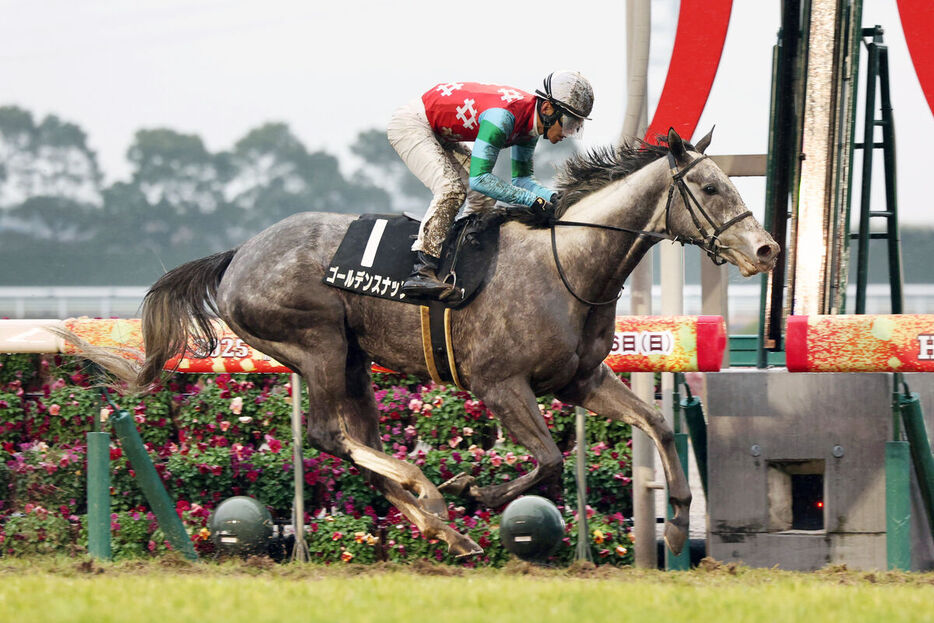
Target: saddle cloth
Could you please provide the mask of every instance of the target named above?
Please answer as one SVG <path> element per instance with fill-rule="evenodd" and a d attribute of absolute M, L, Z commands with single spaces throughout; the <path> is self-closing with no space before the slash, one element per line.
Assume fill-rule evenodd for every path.
<path fill-rule="evenodd" d="M 418 231 L 419 221 L 403 215 L 364 214 L 352 222 L 331 261 L 323 280 L 328 285 L 366 296 L 373 296 L 418 305 L 424 304 L 423 300 L 406 297 L 402 292 L 402 284 L 412 271 L 417 256 L 410 248 Z M 471 214 L 456 221 L 443 246 L 438 276 L 455 286 L 457 292 L 444 302 L 443 306 L 455 309 L 465 306 L 482 287 L 498 251 L 499 229 L 503 217 Z"/>

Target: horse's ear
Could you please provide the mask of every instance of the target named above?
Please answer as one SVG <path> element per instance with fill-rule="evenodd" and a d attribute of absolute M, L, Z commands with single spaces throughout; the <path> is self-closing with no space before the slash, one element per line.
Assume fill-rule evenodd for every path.
<path fill-rule="evenodd" d="M 668 132 L 668 146 L 671 153 L 679 163 L 686 160 L 687 156 L 685 147 L 681 137 L 672 126 Z"/>
<path fill-rule="evenodd" d="M 696 149 L 698 152 L 703 154 L 710 144 L 712 136 L 715 126 L 707 133 L 707 134 L 698 141 L 696 145 Z"/>

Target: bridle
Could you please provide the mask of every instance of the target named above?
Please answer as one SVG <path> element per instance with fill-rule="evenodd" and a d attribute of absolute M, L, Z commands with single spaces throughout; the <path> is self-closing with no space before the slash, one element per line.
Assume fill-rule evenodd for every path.
<path fill-rule="evenodd" d="M 671 177 L 665 209 L 665 233 L 653 232 L 603 224 L 555 220 L 551 226 L 551 242 L 553 255 L 559 275 L 566 288 L 578 301 L 591 306 L 601 306 L 616 302 L 622 294 L 622 288 L 614 298 L 603 301 L 591 301 L 577 294 L 570 284 L 559 259 L 555 232 L 557 226 L 581 226 L 635 234 L 641 238 L 647 237 L 700 246 L 715 264 L 721 265 L 728 261 L 720 254 L 731 247 L 723 245 L 719 238 L 724 231 L 748 217 L 752 216 L 751 211 L 747 210 L 722 224 L 718 225 L 704 209 L 688 187 L 684 179 L 687 172 L 709 156 L 702 155 L 679 170 L 673 154 L 669 151 L 668 160 Z M 671 208 L 676 187 L 689 216 L 700 235 L 698 238 L 670 234 Z M 702 222 L 698 214 L 706 221 L 707 225 Z"/>

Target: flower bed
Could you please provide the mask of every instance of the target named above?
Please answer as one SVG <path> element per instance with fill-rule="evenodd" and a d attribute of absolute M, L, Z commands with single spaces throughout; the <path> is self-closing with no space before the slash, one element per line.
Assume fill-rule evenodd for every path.
<path fill-rule="evenodd" d="M 133 415 L 141 436 L 198 550 L 209 553 L 212 547 L 207 522 L 213 507 L 232 495 L 251 495 L 267 506 L 278 523 L 289 523 L 292 503 L 291 388 L 286 375 L 175 375 L 157 392 L 138 400 L 116 398 L 119 406 Z M 69 359 L 31 355 L 0 355 L 0 554 L 7 555 L 82 551 L 86 540 L 86 456 L 85 435 L 102 406 L 99 391 L 88 388 L 88 377 Z M 471 474 L 481 486 L 519 477 L 535 467 L 534 459 L 503 432 L 487 408 L 467 392 L 388 374 L 374 376 L 382 442 L 388 454 L 414 462 L 436 484 L 462 472 Z M 378 494 L 353 465 L 311 448 L 303 449 L 307 537 L 313 559 L 329 563 L 427 559 L 451 562 L 443 543 L 423 539 L 416 528 Z M 629 427 L 592 416 L 588 420 L 588 490 L 591 507 L 591 544 L 596 560 L 622 565 L 632 560 L 626 518 L 631 512 Z M 111 525 L 114 557 L 149 556 L 168 548 L 118 443 L 111 443 Z M 459 563 L 471 565 L 501 565 L 508 557 L 498 538 L 499 509 L 479 508 L 472 500 L 448 497 L 452 524 L 485 548 L 485 554 Z M 573 410 L 550 397 L 538 401 L 542 416 L 566 458 L 562 482 L 568 507 L 576 508 Z M 554 557 L 556 562 L 570 562 L 576 545 L 576 518 L 561 498 L 556 501 L 567 519 L 567 535 Z"/>

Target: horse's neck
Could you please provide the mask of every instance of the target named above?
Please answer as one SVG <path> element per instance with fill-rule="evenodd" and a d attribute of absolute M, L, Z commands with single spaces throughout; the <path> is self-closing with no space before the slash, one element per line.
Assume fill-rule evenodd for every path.
<path fill-rule="evenodd" d="M 660 159 L 584 198 L 569 209 L 561 220 L 600 224 L 640 231 L 663 233 L 665 228 L 663 208 L 670 179 L 666 162 Z M 658 239 L 653 237 L 637 237 L 633 234 L 587 227 L 560 227 L 559 251 L 564 262 L 565 249 L 576 249 L 570 255 L 575 262 L 570 270 L 575 276 L 574 283 L 585 283 L 591 296 L 604 300 L 618 292 L 632 271 L 645 254 Z"/>

